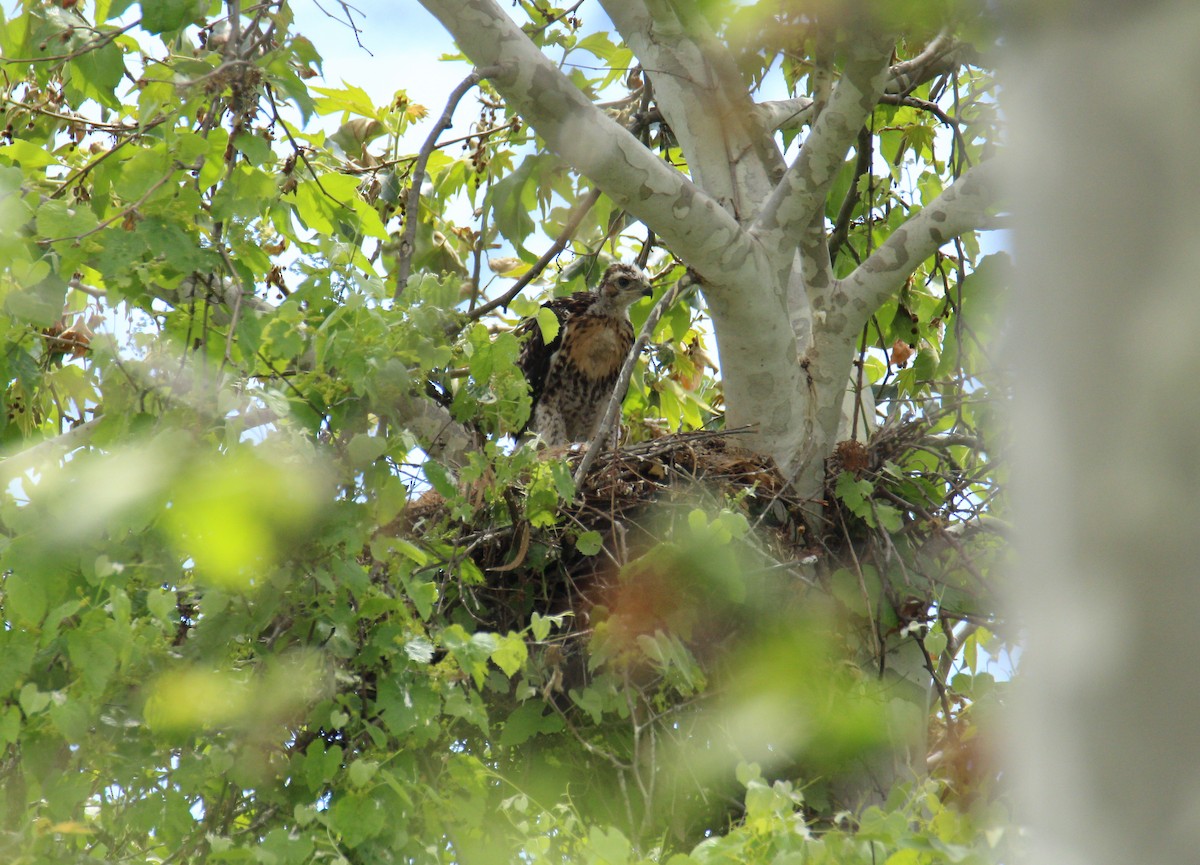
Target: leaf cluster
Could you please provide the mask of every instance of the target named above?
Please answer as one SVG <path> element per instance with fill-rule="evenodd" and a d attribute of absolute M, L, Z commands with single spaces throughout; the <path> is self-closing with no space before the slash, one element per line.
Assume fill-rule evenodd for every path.
<path fill-rule="evenodd" d="M 399 136 L 430 113 L 401 90 L 382 106 L 355 85 L 314 85 L 322 60 L 285 3 L 225 4 L 200 0 L 25 2 L 0 17 L 0 442 L 7 456 L 0 464 L 0 849 L 7 861 L 528 862 L 979 861 L 1006 856 L 1013 825 L 972 761 L 971 741 L 1005 686 L 976 664 L 975 646 L 996 648 L 989 594 L 978 583 L 1003 557 L 997 536 L 975 527 L 1003 514 L 986 324 L 1004 256 L 936 255 L 873 319 L 861 342 L 862 381 L 892 418 L 865 465 L 830 477 L 847 522 L 844 537 L 808 538 L 781 480 L 756 463 L 735 488 L 676 498 L 658 512 L 612 485 L 576 489 L 568 464 L 508 444 L 530 413 L 512 325 L 544 296 L 587 288 L 610 259 L 644 257 L 660 294 L 685 267 L 551 155 L 485 84 L 467 131 L 426 153 L 426 186 L 410 189 L 417 160 Z M 884 694 L 862 658 L 846 659 L 856 631 L 916 627 L 944 690 L 931 724 L 946 758 L 935 778 L 899 788 L 879 807 L 833 819 L 837 778 L 862 755 L 880 752 Z M 662 436 L 720 426 L 723 396 L 702 296 L 692 295 L 664 314 L 625 402 L 627 444 L 653 449 Z M 874 180 L 849 163 L 843 170 L 846 229 L 837 267 L 868 251 L 981 145 L 969 136 L 946 156 L 928 113 L 901 104 L 877 111 L 878 149 L 897 170 Z M 611 111 L 677 163 L 668 130 L 637 125 L 646 90 L 615 35 L 583 30 L 577 8 L 520 2 L 535 41 L 560 55 L 583 92 L 600 100 L 620 91 Z M 958 116 L 988 121 L 980 71 L 965 70 Z M 904 620 L 897 561 L 927 606 Z M 812 76 L 788 50 L 793 92 L 815 92 Z M 480 313 L 521 278 L 532 296 Z M 535 250 L 561 235 L 562 266 L 555 273 Z M 621 535 L 617 510 L 638 524 L 639 544 Z M 402 286 L 393 274 L 406 254 L 413 274 Z M 406 224 L 417 226 L 411 252 L 397 241 Z M 898 341 L 915 351 L 913 363 L 896 360 Z"/>

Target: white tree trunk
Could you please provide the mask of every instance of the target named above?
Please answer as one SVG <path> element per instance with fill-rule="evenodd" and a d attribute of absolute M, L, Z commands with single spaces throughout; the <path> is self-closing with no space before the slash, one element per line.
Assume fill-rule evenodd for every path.
<path fill-rule="evenodd" d="M 1020 395 L 1015 413 L 1022 559 L 1016 570 L 1015 608 L 1028 633 L 1020 695 L 1011 729 L 1034 846 L 1033 865 L 1172 865 L 1200 861 L 1200 639 L 1200 569 L 1196 547 L 1200 513 L 1200 351 L 1200 280 L 1196 267 L 1196 158 L 1200 136 L 1200 6 L 1186 1 L 1135 5 L 1096 4 L 1085 25 L 1077 15 L 1044 29 L 1018 52 L 1007 81 L 1013 145 L 1020 158 L 1011 176 L 1020 217 L 1016 249 L 1022 270 L 1011 355 L 1020 362 Z"/>
<path fill-rule="evenodd" d="M 656 0 L 603 0 L 604 6 L 647 72 L 662 110 L 687 157 L 692 180 L 665 163 L 596 107 L 537 49 L 494 0 L 420 0 L 451 32 L 477 67 L 488 67 L 491 82 L 554 150 L 651 229 L 701 276 L 718 341 L 728 425 L 757 425 L 752 445 L 773 457 L 803 495 L 820 498 L 824 460 L 835 444 L 841 405 L 857 335 L 875 308 L 944 241 L 979 224 L 994 196 L 994 172 L 986 165 L 972 170 L 878 249 L 846 280 L 833 278 L 823 216 L 827 192 L 856 136 L 882 92 L 921 65 L 914 61 L 889 67 L 891 41 L 864 28 L 842 76 L 815 122 L 795 162 L 788 167 L 763 121 L 780 113 L 754 107 L 728 52 L 697 14 L 681 14 L 680 5 Z M 807 117 L 813 106 L 796 104 Z"/>

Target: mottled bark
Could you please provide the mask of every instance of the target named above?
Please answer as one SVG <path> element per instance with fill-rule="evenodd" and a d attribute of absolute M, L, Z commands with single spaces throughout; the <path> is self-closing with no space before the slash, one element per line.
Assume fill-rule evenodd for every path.
<path fill-rule="evenodd" d="M 665 163 L 590 102 L 523 33 L 494 0 L 420 0 L 454 35 L 461 49 L 480 67 L 496 67 L 491 82 L 555 152 L 651 229 L 701 276 L 717 337 L 729 425 L 757 424 L 754 446 L 771 455 L 796 480 L 800 492 L 819 499 L 824 459 L 835 444 L 842 400 L 851 367 L 854 342 L 867 316 L 943 241 L 974 227 L 984 215 L 995 188 L 989 169 L 975 168 L 886 242 L 846 281 L 833 278 L 824 219 L 826 195 L 862 125 L 884 92 L 899 92 L 943 67 L 955 45 L 939 35 L 919 58 L 889 66 L 891 40 L 864 26 L 856 42 L 847 43 L 847 68 L 819 113 L 793 165 L 785 167 L 779 145 L 767 133 L 792 107 L 763 113 L 753 105 L 728 52 L 698 15 L 682 14 L 680 5 L 662 0 L 602 0 L 605 9 L 646 70 L 661 110 L 687 157 L 691 179 Z M 817 108 L 797 101 L 792 112 L 810 116 Z"/>

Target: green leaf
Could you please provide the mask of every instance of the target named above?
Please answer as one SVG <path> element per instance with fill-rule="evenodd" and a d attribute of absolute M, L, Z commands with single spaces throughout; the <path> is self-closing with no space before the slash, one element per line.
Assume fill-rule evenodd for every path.
<path fill-rule="evenodd" d="M 945 650 L 948 643 L 947 635 L 941 631 L 939 626 L 925 637 L 924 643 L 926 650 L 935 661 L 940 657 Z"/>
<path fill-rule="evenodd" d="M 159 34 L 180 29 L 185 25 L 193 22 L 208 5 L 207 0 L 143 0 L 142 7 L 141 27 L 150 33 Z"/>
<path fill-rule="evenodd" d="M 125 75 L 124 55 L 117 43 L 114 41 L 83 52 L 68 64 L 69 77 L 72 84 L 84 95 L 109 108 L 120 109 L 120 102 L 114 91 Z"/>
<path fill-rule="evenodd" d="M 51 703 L 52 693 L 39 691 L 35 683 L 27 683 L 20 691 L 18 699 L 19 705 L 26 716 L 34 715 L 44 710 Z"/>
<path fill-rule="evenodd" d="M 350 848 L 355 848 L 381 832 L 388 820 L 388 816 L 377 801 L 366 793 L 348 793 L 337 798 L 329 810 L 329 822 L 331 829 L 341 836 L 341 841 Z"/>
<path fill-rule="evenodd" d="M 55 274 L 42 280 L 37 284 L 23 290 L 10 293 L 4 299 L 4 309 L 16 319 L 41 328 L 49 327 L 61 318 L 65 302 L 67 285 Z"/>
<path fill-rule="evenodd" d="M 412 660 L 421 664 L 427 664 L 431 662 L 434 656 L 435 646 L 427 639 L 423 637 L 415 637 L 404 642 L 404 648 L 405 654 Z"/>
<path fill-rule="evenodd" d="M 517 169 L 492 185 L 488 196 L 492 209 L 496 226 L 503 236 L 513 243 L 519 253 L 524 250 L 524 241 L 534 229 L 535 225 L 530 213 L 536 203 L 537 185 L 536 176 L 550 165 L 558 165 L 557 157 L 527 157 Z"/>
<path fill-rule="evenodd" d="M 552 734 L 561 731 L 564 727 L 561 716 L 549 709 L 543 701 L 534 699 L 519 706 L 512 712 L 504 723 L 499 740 L 501 747 L 507 748 L 517 746 L 542 733 Z"/>
<path fill-rule="evenodd" d="M 492 661 L 510 678 L 520 671 L 528 657 L 528 649 L 524 640 L 519 634 L 509 632 L 508 634 L 500 638 L 498 644 L 491 654 Z"/>
<path fill-rule="evenodd" d="M 603 548 L 603 537 L 599 531 L 591 530 L 579 535 L 575 542 L 576 547 L 580 553 L 586 556 L 591 556 L 597 554 Z"/>
<path fill-rule="evenodd" d="M 17 139 L 9 144 L 0 147 L 0 156 L 20 165 L 26 169 L 40 169 L 58 162 L 46 149 L 23 139 Z"/>
<path fill-rule="evenodd" d="M 351 784 L 357 788 L 361 788 L 367 785 L 375 775 L 379 768 L 379 762 L 362 759 L 357 759 L 352 762 L 348 768 L 348 776 Z"/>
<path fill-rule="evenodd" d="M 884 504 L 875 504 L 873 508 L 875 519 L 880 527 L 886 531 L 893 534 L 900 531 L 903 527 L 903 515 L 900 510 L 890 505 Z"/>
<path fill-rule="evenodd" d="M 21 724 L 21 710 L 15 705 L 11 705 L 0 714 L 0 746 L 15 744 L 18 740 Z"/>
<path fill-rule="evenodd" d="M 243 131 L 234 138 L 234 147 L 248 159 L 252 165 L 259 166 L 274 161 L 274 154 L 268 141 L 258 135 Z"/>
<path fill-rule="evenodd" d="M 542 642 L 546 640 L 552 628 L 557 627 L 561 628 L 563 624 L 563 620 L 566 615 L 570 615 L 569 613 L 550 616 L 543 615 L 535 611 L 532 614 L 530 628 L 532 634 L 536 642 Z"/>
<path fill-rule="evenodd" d="M 437 584 L 431 581 L 404 580 L 405 592 L 416 608 L 419 615 L 423 621 L 428 621 L 432 613 L 434 604 L 436 604 L 439 597 L 439 590 Z"/>
<path fill-rule="evenodd" d="M 350 458 L 351 465 L 361 468 L 371 464 L 387 451 L 389 442 L 385 438 L 363 434 L 358 434 L 351 439 L 347 448 L 347 452 Z"/>
<path fill-rule="evenodd" d="M 147 608 L 156 619 L 165 624 L 173 624 L 178 617 L 177 600 L 175 593 L 165 589 L 155 587 L 147 591 L 146 598 Z"/>
<path fill-rule="evenodd" d="M 537 322 L 544 344 L 549 345 L 557 337 L 560 327 L 560 323 L 557 316 L 553 310 L 544 306 L 538 309 L 536 317 Z"/>
<path fill-rule="evenodd" d="M 42 580 L 23 571 L 16 571 L 8 575 L 4 584 L 5 612 L 17 623 L 33 627 L 40 623 L 47 610 L 48 602 Z"/>
<path fill-rule="evenodd" d="M 874 487 L 871 482 L 864 480 L 856 480 L 851 472 L 844 471 L 839 474 L 835 487 L 836 494 L 851 510 L 854 514 L 865 519 L 870 516 L 870 507 L 869 496 L 874 492 Z"/>
<path fill-rule="evenodd" d="M 616 828 L 603 829 L 598 826 L 593 826 L 589 832 L 586 853 L 589 862 L 598 865 L 624 865 L 630 861 L 632 850 L 630 843 L 624 835 Z"/>

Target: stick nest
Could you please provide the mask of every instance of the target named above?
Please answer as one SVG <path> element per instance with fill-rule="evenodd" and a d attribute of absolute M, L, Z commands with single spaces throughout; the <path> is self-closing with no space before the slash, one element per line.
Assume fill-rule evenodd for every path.
<path fill-rule="evenodd" d="M 611 590 L 622 568 L 669 535 L 671 519 L 700 507 L 711 515 L 724 506 L 744 514 L 761 551 L 777 562 L 795 561 L 809 555 L 804 543 L 803 508 L 807 503 L 798 498 L 771 459 L 736 444 L 740 430 L 675 434 L 600 453 L 579 486 L 574 500 L 560 502 L 557 521 L 551 526 L 533 526 L 524 516 L 521 490 L 504 491 L 505 507 L 487 506 L 479 495 L 473 518 L 453 523 L 449 503 L 433 492 L 420 497 L 385 533 L 418 537 L 446 533 L 459 552 L 457 559 L 446 561 L 438 573 L 443 603 L 460 602 L 478 625 L 502 632 L 524 628 L 533 612 L 548 615 L 570 612 L 575 618 L 567 628 L 581 632 L 588 627 L 588 612 L 596 597 Z M 543 453 L 543 460 L 563 459 L 572 472 L 583 456 L 579 451 L 558 449 Z M 483 582 L 464 578 L 463 557 L 482 574 Z M 599 550 L 594 549 L 597 533 L 602 541 Z"/>

